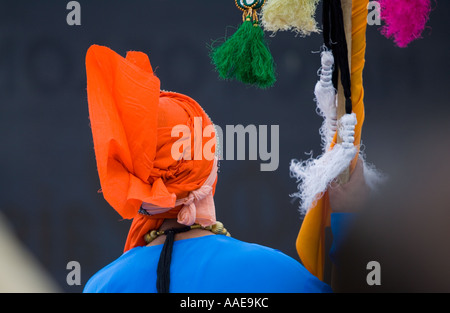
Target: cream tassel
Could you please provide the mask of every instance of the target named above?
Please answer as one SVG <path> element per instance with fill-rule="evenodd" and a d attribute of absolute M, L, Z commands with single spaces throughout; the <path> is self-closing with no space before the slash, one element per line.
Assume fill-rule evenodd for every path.
<path fill-rule="evenodd" d="M 265 30 L 275 33 L 278 31 L 293 31 L 303 37 L 307 36 L 314 32 L 318 33 L 319 31 L 315 17 L 317 6 L 320 0 L 268 0 L 262 10 L 261 15 L 262 25 Z"/>

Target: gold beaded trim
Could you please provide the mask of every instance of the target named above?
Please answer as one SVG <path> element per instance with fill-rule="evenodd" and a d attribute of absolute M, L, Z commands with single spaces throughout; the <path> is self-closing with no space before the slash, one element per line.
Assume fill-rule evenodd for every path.
<path fill-rule="evenodd" d="M 215 234 L 220 235 L 224 235 L 230 237 L 231 237 L 231 235 L 227 230 L 222 223 L 217 221 L 216 223 L 210 226 L 208 226 L 204 227 L 198 224 L 195 224 L 189 227 L 192 229 L 201 229 L 210 231 Z M 161 231 L 153 230 L 149 232 L 144 236 L 144 241 L 148 244 L 150 243 L 158 237 L 165 234 L 165 231 Z"/>

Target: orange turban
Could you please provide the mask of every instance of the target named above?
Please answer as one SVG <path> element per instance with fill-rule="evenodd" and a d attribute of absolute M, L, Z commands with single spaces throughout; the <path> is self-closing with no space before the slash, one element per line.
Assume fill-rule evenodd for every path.
<path fill-rule="evenodd" d="M 186 224 L 198 223 L 207 226 L 215 223 L 215 210 L 212 198 L 215 189 L 217 170 L 217 158 L 198 157 L 197 149 L 210 148 L 210 153 L 215 154 L 215 131 L 203 131 L 208 127 L 213 127 L 212 122 L 198 103 L 187 96 L 177 93 L 160 91 L 160 81 L 154 74 L 147 55 L 141 52 L 128 52 L 125 59 L 107 47 L 94 45 L 89 48 L 86 58 L 87 88 L 90 119 L 97 165 L 101 187 L 105 200 L 125 219 L 133 219 L 125 246 L 125 251 L 145 244 L 143 237 L 148 231 L 159 228 L 166 218 L 176 218 Z M 178 151 L 184 158 L 173 156 L 173 145 L 185 141 L 184 151 Z M 183 132 L 172 133 L 173 128 L 180 124 L 189 130 L 188 136 Z M 203 209 L 195 210 L 195 203 L 201 202 Z M 210 144 L 213 139 L 214 145 Z"/>

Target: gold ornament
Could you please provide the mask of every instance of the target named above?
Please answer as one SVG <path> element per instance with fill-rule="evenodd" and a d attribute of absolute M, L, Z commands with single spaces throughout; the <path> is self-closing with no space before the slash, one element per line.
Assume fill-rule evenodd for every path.
<path fill-rule="evenodd" d="M 231 235 L 224 226 L 222 222 L 217 221 L 216 223 L 210 226 L 208 226 L 204 227 L 198 224 L 193 224 L 195 225 L 190 226 L 191 230 L 196 229 L 201 229 L 206 230 L 218 235 L 225 235 L 229 237 L 231 237 Z M 151 231 L 144 235 L 144 239 L 147 244 L 151 243 L 153 240 L 160 236 L 165 234 L 164 231 L 151 230 Z"/>

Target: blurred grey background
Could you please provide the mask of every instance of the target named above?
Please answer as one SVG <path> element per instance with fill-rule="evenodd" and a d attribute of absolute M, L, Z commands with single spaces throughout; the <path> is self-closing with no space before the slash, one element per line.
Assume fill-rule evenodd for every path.
<path fill-rule="evenodd" d="M 280 125 L 280 163 L 277 172 L 260 172 L 260 161 L 225 161 L 221 163 L 219 181 L 215 198 L 218 218 L 236 238 L 276 248 L 296 259 L 295 242 L 301 222 L 296 203 L 288 196 L 296 190 L 296 183 L 289 175 L 290 159 L 307 159 L 306 151 L 320 154 L 320 137 L 318 131 L 322 121 L 315 111 L 313 91 L 320 62 L 318 51 L 323 41 L 320 34 L 305 38 L 296 37 L 291 33 L 279 33 L 274 37 L 267 36 L 277 67 L 278 80 L 275 86 L 267 90 L 261 90 L 234 82 L 221 81 L 210 62 L 207 45 L 241 23 L 241 14 L 232 1 L 133 0 L 121 1 L 81 0 L 81 26 L 69 26 L 66 22 L 68 1 L 38 1 L 11 0 L 0 3 L 0 212 L 6 217 L 13 233 L 64 292 L 80 292 L 90 276 L 122 253 L 130 221 L 123 221 L 97 191 L 100 189 L 88 117 L 84 60 L 88 47 L 93 44 L 106 45 L 124 56 L 128 50 L 138 50 L 147 53 L 164 89 L 185 93 L 198 101 L 216 124 L 223 128 L 227 125 Z M 426 133 L 429 125 L 449 124 L 449 22 L 450 2 L 441 0 L 436 3 L 423 38 L 402 50 L 379 33 L 379 26 L 368 26 L 366 61 L 364 75 L 366 118 L 362 136 L 368 160 L 389 175 L 395 175 L 397 168 L 405 162 L 403 152 L 406 146 L 414 153 L 416 136 Z M 82 275 L 80 286 L 68 286 L 66 264 L 71 261 L 80 262 Z M 445 139 L 430 134 L 427 140 L 437 140 L 436 144 L 445 143 Z M 320 7 L 317 16 L 320 23 Z"/>

